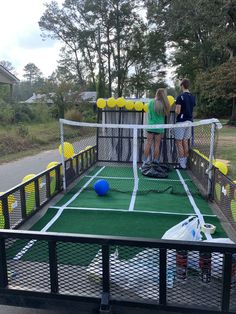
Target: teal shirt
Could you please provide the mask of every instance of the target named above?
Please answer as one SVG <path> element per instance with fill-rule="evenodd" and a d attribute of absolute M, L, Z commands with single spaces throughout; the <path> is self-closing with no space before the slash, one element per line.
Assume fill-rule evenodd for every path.
<path fill-rule="evenodd" d="M 148 123 L 149 125 L 164 124 L 165 122 L 165 117 L 164 115 L 160 115 L 155 112 L 154 107 L 155 104 L 154 99 L 152 101 L 151 99 L 148 105 Z M 147 131 L 158 133 L 164 133 L 164 129 L 147 129 Z"/>

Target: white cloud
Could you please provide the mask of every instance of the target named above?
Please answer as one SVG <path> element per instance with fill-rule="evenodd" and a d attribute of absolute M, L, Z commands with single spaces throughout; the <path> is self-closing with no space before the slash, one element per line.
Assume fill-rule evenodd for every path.
<path fill-rule="evenodd" d="M 1 1 L 0 36 L 1 40 L 0 60 L 10 61 L 15 68 L 19 78 L 21 79 L 23 74 L 23 69 L 26 64 L 30 62 L 34 63 L 43 73 L 46 76 L 50 75 L 56 67 L 59 54 L 60 43 L 49 39 L 45 41 L 40 37 L 41 31 L 38 25 L 38 21 L 45 11 L 44 3 L 51 1 L 33 0 L 10 0 L 6 1 Z M 62 3 L 64 0 L 58 0 L 58 3 Z"/>

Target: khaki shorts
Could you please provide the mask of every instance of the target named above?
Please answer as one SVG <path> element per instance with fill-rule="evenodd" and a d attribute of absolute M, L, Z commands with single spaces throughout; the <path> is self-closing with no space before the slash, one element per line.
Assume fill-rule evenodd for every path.
<path fill-rule="evenodd" d="M 184 127 L 182 128 L 175 128 L 174 131 L 174 135 L 176 140 L 190 139 L 192 135 L 192 128 L 190 127 Z M 183 122 L 181 122 L 176 123 L 179 124 Z"/>

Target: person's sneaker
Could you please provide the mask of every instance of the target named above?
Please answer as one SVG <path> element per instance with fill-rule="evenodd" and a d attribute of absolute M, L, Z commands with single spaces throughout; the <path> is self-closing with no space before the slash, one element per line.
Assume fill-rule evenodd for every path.
<path fill-rule="evenodd" d="M 183 170 L 187 170 L 187 167 L 183 167 L 180 165 L 176 165 L 175 164 L 174 169 Z"/>

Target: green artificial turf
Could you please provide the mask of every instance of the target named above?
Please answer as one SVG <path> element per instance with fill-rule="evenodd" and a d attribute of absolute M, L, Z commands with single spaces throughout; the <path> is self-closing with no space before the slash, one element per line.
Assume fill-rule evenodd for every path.
<path fill-rule="evenodd" d="M 47 231 L 91 235 L 134 237 L 160 239 L 166 231 L 183 220 L 188 217 L 188 214 L 195 214 L 184 189 L 181 183 L 172 180 L 178 180 L 178 176 L 176 171 L 172 171 L 169 175 L 169 181 L 165 180 L 159 180 L 151 181 L 141 176 L 139 171 L 139 190 L 137 194 L 134 209 L 133 211 L 128 211 L 134 186 L 133 173 L 132 167 L 107 167 L 100 172 L 98 177 L 92 180 L 91 176 L 95 175 L 101 167 L 96 167 L 88 176 L 83 178 L 69 191 L 62 198 L 55 206 L 61 206 L 67 203 L 67 207 L 93 208 L 95 210 L 83 210 L 79 209 L 65 208 L 61 215 Z M 101 247 L 94 244 L 59 243 L 57 246 L 57 258 L 59 263 L 84 266 L 88 265 L 95 256 Z M 181 173 L 187 184 L 193 196 L 196 203 L 203 215 L 205 215 L 205 222 L 214 224 L 217 228 L 213 238 L 228 237 L 222 227 L 218 218 L 207 216 L 213 214 L 208 204 L 199 194 L 197 189 L 188 176 L 186 172 Z M 48 262 L 48 254 L 47 243 L 38 240 L 21 258 L 24 261 L 29 261 Z M 111 188 L 107 195 L 102 197 L 97 195 L 93 189 L 93 185 L 97 179 L 103 177 L 113 177 L 108 180 Z M 57 208 L 49 208 L 43 217 L 30 230 L 41 231 L 49 221 L 54 217 L 58 210 Z M 14 243 L 8 250 L 7 257 L 12 259 L 29 242 L 20 240 Z M 125 259 L 129 259 L 139 252 L 141 248 L 119 247 L 119 257 Z M 83 189 L 84 185 L 91 179 L 87 189 Z M 70 200 L 77 193 L 79 194 L 71 203 Z M 123 180 L 116 177 L 131 178 Z M 101 210 L 103 209 L 118 209 L 116 210 Z M 116 249 L 112 248 L 111 252 Z"/>

